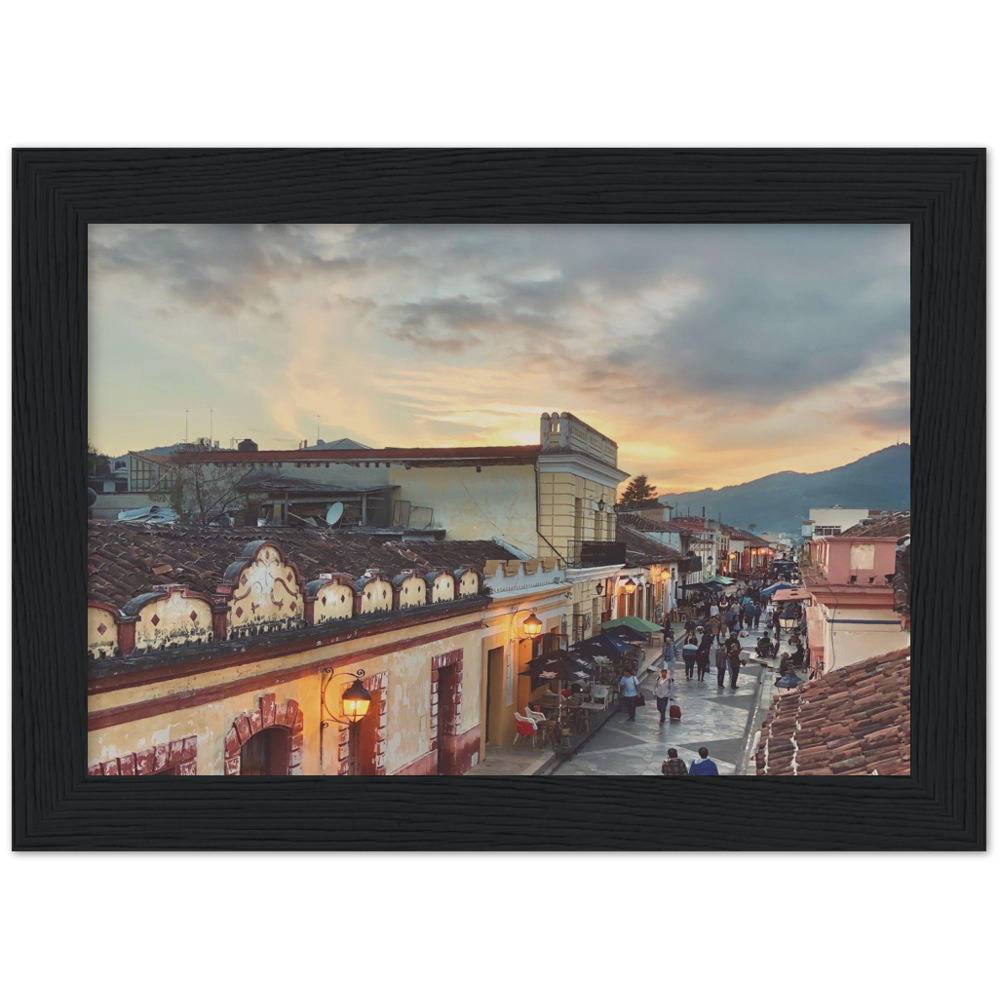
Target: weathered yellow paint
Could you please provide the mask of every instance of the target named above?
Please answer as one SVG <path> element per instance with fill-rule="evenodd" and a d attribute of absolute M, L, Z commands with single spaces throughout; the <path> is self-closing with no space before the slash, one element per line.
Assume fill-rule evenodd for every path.
<path fill-rule="evenodd" d="M 314 624 L 321 624 L 326 621 L 344 619 L 353 617 L 354 593 L 351 587 L 339 582 L 332 582 L 320 588 L 316 593 L 316 602 L 314 608 Z"/>
<path fill-rule="evenodd" d="M 423 579 L 416 577 L 411 577 L 403 582 L 400 592 L 400 608 L 406 608 L 418 606 L 423 606 L 426 602 L 426 583 Z"/>
<path fill-rule="evenodd" d="M 362 615 L 374 612 L 391 610 L 393 598 L 392 587 L 388 581 L 375 579 L 365 584 L 362 590 L 361 611 Z"/>
<path fill-rule="evenodd" d="M 192 643 L 211 641 L 213 635 L 211 606 L 207 601 L 196 598 L 186 598 L 177 590 L 164 595 L 161 599 L 153 601 L 143 606 L 135 626 L 135 647 L 137 651 L 162 648 L 168 644 L 172 647 Z"/>
<path fill-rule="evenodd" d="M 478 630 L 390 653 L 380 652 L 380 646 L 473 622 L 478 616 L 472 613 L 445 621 L 408 626 L 374 639 L 361 638 L 262 661 L 252 661 L 169 681 L 92 695 L 87 702 L 91 711 L 132 704 L 306 664 L 315 664 L 315 672 L 297 679 L 261 685 L 258 689 L 201 705 L 90 732 L 87 740 L 90 765 L 154 745 L 196 734 L 199 739 L 197 774 L 223 774 L 224 738 L 237 716 L 257 708 L 260 695 L 273 692 L 278 703 L 290 698 L 299 702 L 304 714 L 302 774 L 320 774 L 319 755 L 320 694 L 323 663 L 332 657 L 363 650 L 369 655 L 344 670 L 364 670 L 369 677 L 385 671 L 386 683 L 382 696 L 387 700 L 386 771 L 391 774 L 430 752 L 431 658 L 461 648 L 464 660 L 460 735 L 480 724 L 481 637 Z M 324 736 L 324 773 L 337 773 L 337 726 L 333 723 Z"/>
<path fill-rule="evenodd" d="M 95 658 L 114 656 L 118 655 L 118 627 L 112 614 L 104 609 L 92 607 L 88 607 L 88 652 Z M 103 624 L 104 628 L 103 634 L 99 629 Z"/>
<path fill-rule="evenodd" d="M 455 596 L 455 581 L 452 575 L 445 573 L 440 573 L 433 581 L 431 597 L 431 603 L 454 600 Z"/>
<path fill-rule="evenodd" d="M 229 618 L 229 632 L 266 624 L 286 624 L 303 618 L 303 601 L 295 574 L 291 566 L 283 561 L 277 549 L 269 544 L 261 547 L 254 561 L 243 570 L 237 583 L 230 603 Z"/>

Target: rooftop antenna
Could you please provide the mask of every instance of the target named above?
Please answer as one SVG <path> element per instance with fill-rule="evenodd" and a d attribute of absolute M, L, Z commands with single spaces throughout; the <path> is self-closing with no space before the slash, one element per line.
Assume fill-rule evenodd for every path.
<path fill-rule="evenodd" d="M 211 447 L 212 438 L 213 432 L 213 420 L 214 410 L 210 406 L 210 425 L 209 444 L 210 449 Z"/>
<path fill-rule="evenodd" d="M 316 415 L 317 419 L 317 445 L 319 444 L 320 436 L 320 426 L 321 416 L 318 412 Z"/>
<path fill-rule="evenodd" d="M 188 443 L 188 411 L 189 410 L 185 409 L 185 443 Z"/>

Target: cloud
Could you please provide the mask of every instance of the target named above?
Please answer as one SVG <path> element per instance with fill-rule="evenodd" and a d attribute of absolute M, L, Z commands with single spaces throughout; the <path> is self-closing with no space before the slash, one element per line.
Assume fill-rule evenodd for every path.
<path fill-rule="evenodd" d="M 702 471 L 707 483 L 724 463 L 728 482 L 735 462 L 768 471 L 810 461 L 817 449 L 848 451 L 860 437 L 877 442 L 906 426 L 909 398 L 909 233 L 904 226 L 414 225 L 100 226 L 90 227 L 91 336 L 96 358 L 112 357 L 115 363 L 95 365 L 92 395 L 121 439 L 139 430 L 117 406 L 111 371 L 150 398 L 164 391 L 156 378 L 158 359 L 169 357 L 173 371 L 188 357 L 212 387 L 217 412 L 233 412 L 234 433 L 263 421 L 267 438 L 314 437 L 316 423 L 355 428 L 365 442 L 535 441 L 540 412 L 571 410 L 620 442 L 623 468 L 640 465 L 665 488 Z"/>

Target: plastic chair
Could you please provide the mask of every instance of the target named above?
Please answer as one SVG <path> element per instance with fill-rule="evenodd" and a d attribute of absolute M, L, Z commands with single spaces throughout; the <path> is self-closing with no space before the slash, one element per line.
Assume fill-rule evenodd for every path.
<path fill-rule="evenodd" d="M 542 712 L 535 712 L 530 706 L 526 706 L 525 711 L 525 716 L 528 720 L 536 723 L 536 724 L 544 722 L 548 719 Z M 515 713 L 515 717 L 517 717 L 517 713 Z"/>
<path fill-rule="evenodd" d="M 517 733 L 515 736 L 514 743 L 515 747 L 521 738 L 531 738 L 532 748 L 535 748 L 538 731 L 537 725 L 533 720 L 520 715 L 516 712 L 514 713 L 517 729 Z"/>

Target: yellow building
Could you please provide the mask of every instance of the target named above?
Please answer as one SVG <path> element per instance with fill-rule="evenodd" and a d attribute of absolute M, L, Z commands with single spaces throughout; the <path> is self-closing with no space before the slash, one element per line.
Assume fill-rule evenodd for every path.
<path fill-rule="evenodd" d="M 90 774 L 461 774 L 480 760 L 485 748 L 484 657 L 524 619 L 502 601 L 492 615 L 482 567 L 511 554 L 492 542 L 424 542 L 346 531 L 277 529 L 264 539 L 253 529 L 185 528 L 93 523 L 90 528 L 88 671 L 88 742 Z M 370 708 L 357 725 L 347 725 L 340 697 L 359 676 L 371 697 Z M 537 602 L 548 618 L 558 616 L 560 587 L 552 587 Z"/>

